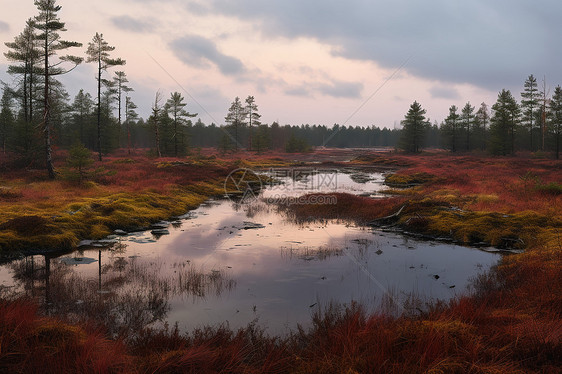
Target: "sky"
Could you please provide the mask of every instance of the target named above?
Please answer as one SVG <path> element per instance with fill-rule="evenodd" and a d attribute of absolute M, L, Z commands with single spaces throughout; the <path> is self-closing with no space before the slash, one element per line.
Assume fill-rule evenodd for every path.
<path fill-rule="evenodd" d="M 477 107 L 483 102 L 493 105 L 501 88 L 510 89 L 518 100 L 525 80 L 532 73 L 551 93 L 562 80 L 562 45 L 559 41 L 562 34 L 562 3 L 558 0 L 474 0 L 470 1 L 438 0 L 414 1 L 330 0 L 97 0 L 57 0 L 62 9 L 58 14 L 68 30 L 62 34 L 64 39 L 82 42 L 85 46 L 71 50 L 73 54 L 83 56 L 88 43 L 96 32 L 102 33 L 107 43 L 116 47 L 111 56 L 126 59 L 126 66 L 110 69 L 104 74 L 107 79 L 117 70 L 125 70 L 133 90 L 132 99 L 139 107 L 139 114 L 146 118 L 158 89 L 166 98 L 176 90 L 186 97 L 188 111 L 198 113 L 203 122 L 222 124 L 232 101 L 237 97 L 254 96 L 264 123 L 308 124 L 397 127 L 414 99 L 422 105 L 431 121 L 442 122 L 452 104 L 462 108 L 467 101 Z M 38 13 L 32 0 L 1 0 L 0 42 L 10 41 L 23 30 L 26 20 Z M 72 97 L 82 88 L 96 96 L 95 65 L 83 64 L 62 79 Z M 14 79 L 5 73 L 8 63 L 3 54 L 7 49 L 2 42 L 0 46 L 0 80 L 11 84 Z"/>

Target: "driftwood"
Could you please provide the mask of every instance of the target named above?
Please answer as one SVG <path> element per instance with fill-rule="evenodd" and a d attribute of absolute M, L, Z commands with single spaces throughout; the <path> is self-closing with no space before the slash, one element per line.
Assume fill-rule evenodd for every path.
<path fill-rule="evenodd" d="M 369 226 L 372 226 L 377 227 L 391 225 L 397 222 L 402 212 L 406 206 L 406 204 L 405 204 L 396 212 L 388 216 L 376 219 L 366 224 Z"/>

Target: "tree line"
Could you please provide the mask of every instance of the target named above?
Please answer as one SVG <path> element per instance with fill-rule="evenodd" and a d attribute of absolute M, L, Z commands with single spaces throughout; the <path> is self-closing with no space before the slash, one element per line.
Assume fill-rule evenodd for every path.
<path fill-rule="evenodd" d="M 427 133 L 439 133 L 441 146 L 453 152 L 478 150 L 487 151 L 494 155 L 514 155 L 518 150 L 547 152 L 552 151 L 559 160 L 562 125 L 562 89 L 558 84 L 551 98 L 547 94 L 546 83 L 543 83 L 543 90 L 539 90 L 536 78 L 531 74 L 524 82 L 524 86 L 519 104 L 509 90 L 503 89 L 499 92 L 497 100 L 490 109 L 483 102 L 477 110 L 468 101 L 460 111 L 456 105 L 450 106 L 448 115 L 440 125 L 432 124 L 425 116 L 426 112 L 416 100 L 411 106 L 402 122 L 403 128 L 398 147 L 408 152 L 417 153 L 426 145 Z"/>
<path fill-rule="evenodd" d="M 205 124 L 200 118 L 193 122 L 197 114 L 188 112 L 186 100 L 178 91 L 165 98 L 161 91 L 156 92 L 149 119 L 140 118 L 130 94 L 133 90 L 125 72 L 117 69 L 110 76 L 108 70 L 127 64 L 123 59 L 111 56 L 116 48 L 108 43 L 102 34 L 96 32 L 83 52 L 85 58 L 67 52 L 82 47 L 82 43 L 63 40 L 61 36 L 67 29 L 58 16 L 60 9 L 55 0 L 35 0 L 37 15 L 28 19 L 22 32 L 5 45 L 9 48 L 5 55 L 10 62 L 8 73 L 14 77 L 12 84 L 3 83 L 0 105 L 0 152 L 14 154 L 22 166 L 43 163 L 51 179 L 55 177 L 53 162 L 53 148 L 69 149 L 77 143 L 96 153 L 98 159 L 120 147 L 130 154 L 136 150 L 149 148 L 154 156 L 184 156 L 197 147 L 215 147 L 224 153 L 245 150 L 259 153 L 271 149 L 289 152 L 303 152 L 319 146 L 340 147 L 396 147 L 409 152 L 418 152 L 424 147 L 446 148 L 452 152 L 487 151 L 496 155 L 514 154 L 517 150 L 538 151 L 553 151 L 559 158 L 562 123 L 562 89 L 558 85 L 550 98 L 544 83 L 541 91 L 533 74 L 525 81 L 519 104 L 509 90 L 500 91 L 497 101 L 490 108 L 484 102 L 476 109 L 469 101 L 460 109 L 455 105 L 450 106 L 448 117 L 440 124 L 428 120 L 425 111 L 417 101 L 412 104 L 402 123 L 402 128 L 386 128 L 337 125 L 282 125 L 277 122 L 263 124 L 255 97 L 250 95 L 244 100 L 236 97 L 226 112 L 225 125 Z M 96 91 L 93 96 L 82 88 L 72 100 L 58 77 L 71 72 L 82 62 L 96 64 Z"/>

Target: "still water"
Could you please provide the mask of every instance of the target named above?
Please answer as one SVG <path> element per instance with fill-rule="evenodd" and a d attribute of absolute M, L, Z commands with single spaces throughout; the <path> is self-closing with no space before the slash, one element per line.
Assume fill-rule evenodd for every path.
<path fill-rule="evenodd" d="M 0 295 L 22 295 L 38 300 L 47 313 L 77 320 L 92 318 L 107 323 L 112 334 L 149 325 L 177 324 L 183 332 L 209 325 L 227 324 L 234 329 L 255 322 L 271 334 L 284 334 L 300 325 L 308 327 L 313 313 L 333 302 L 347 304 L 357 300 L 371 311 L 381 307 L 396 314 L 423 309 L 426 302 L 437 299 L 446 300 L 465 293 L 471 279 L 497 262 L 500 255 L 460 246 L 415 240 L 401 235 L 363 227 L 344 222 L 295 223 L 266 200 L 284 194 L 295 196 L 314 190 L 345 192 L 379 197 L 384 177 L 380 174 L 327 172 L 298 178 L 293 175 L 277 176 L 284 184 L 267 187 L 259 199 L 243 205 L 226 200 L 211 201 L 172 222 L 163 222 L 157 229 L 167 230 L 169 234 L 159 236 L 147 231 L 109 238 L 109 242 L 117 242 L 108 248 L 83 247 L 72 253 L 60 256 L 33 256 L 0 266 Z M 314 187 L 313 178 L 323 178 L 333 184 Z"/>

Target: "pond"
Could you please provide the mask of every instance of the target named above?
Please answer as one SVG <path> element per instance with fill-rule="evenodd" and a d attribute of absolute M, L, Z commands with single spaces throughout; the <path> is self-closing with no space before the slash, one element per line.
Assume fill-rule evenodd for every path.
<path fill-rule="evenodd" d="M 244 327 L 253 322 L 262 327 L 270 334 L 285 334 L 300 325 L 309 326 L 313 313 L 333 303 L 346 304 L 357 301 L 373 312 L 382 308 L 392 314 L 409 313 L 425 308 L 425 302 L 438 299 L 448 300 L 466 292 L 472 278 L 487 270 L 499 260 L 499 254 L 455 245 L 416 240 L 402 235 L 342 222 L 296 223 L 269 201 L 272 197 L 299 196 L 312 190 L 347 192 L 380 198 L 384 178 L 382 174 L 351 171 L 322 171 L 303 176 L 274 174 L 283 184 L 269 184 L 256 199 L 242 204 L 227 200 L 212 200 L 172 222 L 163 222 L 152 230 L 109 237 L 107 241 L 82 247 L 72 253 L 59 256 L 32 256 L 0 266 L 0 295 L 23 295 L 38 300 L 47 314 L 60 315 L 79 321 L 85 316 L 106 323 L 110 332 L 136 331 L 143 326 L 178 325 L 181 331 L 212 325 L 227 324 L 232 328 Z"/>

